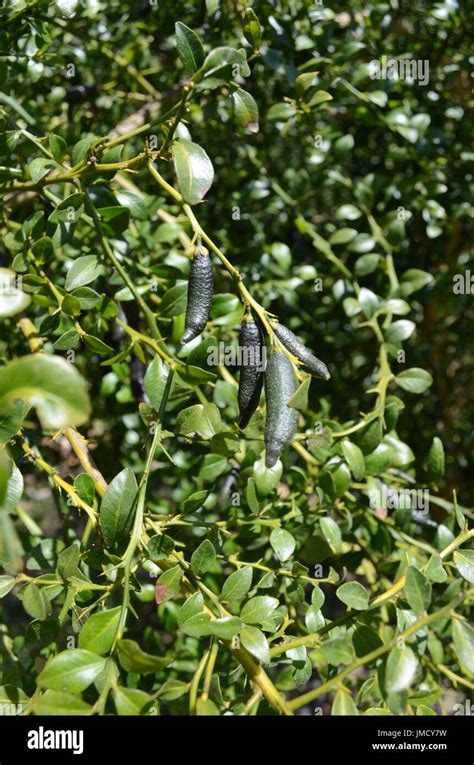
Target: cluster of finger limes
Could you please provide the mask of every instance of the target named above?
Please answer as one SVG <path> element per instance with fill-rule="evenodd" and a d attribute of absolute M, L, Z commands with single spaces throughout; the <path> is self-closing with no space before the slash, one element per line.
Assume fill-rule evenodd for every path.
<path fill-rule="evenodd" d="M 265 344 L 260 326 L 249 313 L 245 318 L 241 328 L 239 340 L 242 357 L 246 361 L 240 365 L 238 400 L 240 417 L 238 426 L 245 428 L 258 406 L 263 385 L 265 380 L 266 415 L 265 430 L 265 465 L 269 468 L 275 465 L 283 451 L 293 440 L 297 428 L 298 412 L 288 404 L 298 387 L 293 363 L 283 350 L 273 349 L 264 370 L 262 363 L 265 349 Z M 209 319 L 214 288 L 212 264 L 208 251 L 202 247 L 197 247 L 190 268 L 185 326 L 181 341 L 183 345 L 194 339 L 204 330 Z M 279 323 L 273 329 L 276 337 L 282 346 L 300 362 L 304 370 L 325 380 L 330 380 L 330 375 L 327 366 L 306 347 L 289 328 Z"/>

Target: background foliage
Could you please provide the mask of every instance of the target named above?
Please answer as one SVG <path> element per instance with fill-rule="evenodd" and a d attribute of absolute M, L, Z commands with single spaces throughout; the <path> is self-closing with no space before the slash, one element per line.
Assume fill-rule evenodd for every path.
<path fill-rule="evenodd" d="M 457 3 L 255 3 L 257 18 L 246 3 L 46 2 L 6 3 L 0 37 L 0 180 L 3 196 L 1 265 L 4 269 L 1 302 L 0 434 L 2 438 L 0 534 L 2 617 L 0 653 L 1 703 L 39 714 L 289 714 L 295 712 L 345 714 L 449 713 L 473 694 L 474 631 L 469 622 L 474 566 L 469 457 L 472 452 L 472 306 L 470 290 L 470 149 L 467 11 Z M 236 369 L 208 366 L 208 350 L 220 342 L 236 347 L 244 298 L 264 320 L 268 309 L 294 330 L 330 366 L 331 382 L 314 381 L 300 403 L 299 435 L 284 455 L 282 475 L 262 469 L 263 405 L 244 433 L 237 429 Z M 191 241 L 200 233 L 214 258 L 216 289 L 210 324 L 201 340 L 181 349 Z M 386 56 L 429 61 L 430 83 L 370 78 L 370 62 Z M 416 508 L 406 497 L 405 488 L 429 492 L 429 505 Z M 15 274 L 22 276 L 20 295 L 6 289 Z"/>

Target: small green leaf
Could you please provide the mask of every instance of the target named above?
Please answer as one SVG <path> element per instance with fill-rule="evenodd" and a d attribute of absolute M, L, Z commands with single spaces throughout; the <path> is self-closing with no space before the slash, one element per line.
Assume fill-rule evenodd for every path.
<path fill-rule="evenodd" d="M 211 620 L 209 614 L 205 613 L 198 613 L 189 618 L 181 624 L 181 628 L 184 633 L 192 637 L 198 638 L 198 639 L 212 634 L 211 627 Z"/>
<path fill-rule="evenodd" d="M 448 577 L 448 575 L 442 564 L 442 560 L 438 554 L 432 554 L 426 565 L 425 570 L 426 576 L 433 582 L 441 583 L 445 581 Z"/>
<path fill-rule="evenodd" d="M 152 702 L 153 697 L 141 690 L 134 688 L 128 688 L 119 686 L 114 689 L 113 694 L 114 703 L 119 716 L 136 716 L 141 714 L 143 709 Z"/>
<path fill-rule="evenodd" d="M 359 481 L 365 476 L 365 465 L 364 456 L 361 450 L 358 446 L 347 439 L 345 439 L 341 442 L 341 446 L 344 456 L 355 479 Z"/>
<path fill-rule="evenodd" d="M 405 592 L 408 603 L 416 615 L 420 615 L 426 611 L 431 601 L 431 584 L 425 575 L 413 566 L 409 566 L 407 570 L 406 577 Z"/>
<path fill-rule="evenodd" d="M 91 255 L 77 258 L 69 270 L 66 278 L 65 287 L 66 291 L 70 292 L 75 289 L 85 286 L 93 281 L 103 272 L 103 268 L 99 263 L 97 258 Z"/>
<path fill-rule="evenodd" d="M 282 562 L 284 562 L 290 558 L 295 550 L 296 544 L 294 537 L 287 531 L 283 529 L 275 529 L 271 532 L 270 539 L 270 543 L 278 559 Z"/>
<path fill-rule="evenodd" d="M 340 529 L 336 522 L 331 517 L 320 518 L 320 526 L 325 539 L 331 547 L 336 553 L 340 552 L 342 544 L 342 538 Z"/>
<path fill-rule="evenodd" d="M 63 550 L 58 557 L 57 568 L 57 573 L 63 580 L 67 580 L 75 573 L 76 573 L 79 561 L 79 546 L 74 543 Z"/>
<path fill-rule="evenodd" d="M 157 580 L 155 587 L 155 602 L 159 604 L 175 597 L 178 593 L 180 589 L 183 572 L 180 566 L 177 565 L 163 572 Z"/>
<path fill-rule="evenodd" d="M 240 619 L 234 616 L 226 616 L 211 621 L 209 626 L 212 634 L 223 640 L 230 640 L 238 634 L 241 627 L 241 623 Z"/>
<path fill-rule="evenodd" d="M 118 606 L 112 609 L 100 611 L 91 615 L 82 628 L 79 635 L 79 648 L 86 649 L 100 655 L 108 653 L 112 646 L 117 628 L 120 619 L 121 607 Z"/>
<path fill-rule="evenodd" d="M 131 527 L 133 520 L 133 509 L 138 488 L 134 474 L 129 468 L 125 468 L 110 483 L 102 500 L 100 511 L 100 525 L 106 546 L 113 548 L 121 536 L 125 534 Z"/>
<path fill-rule="evenodd" d="M 298 410 L 304 411 L 308 406 L 308 394 L 312 378 L 309 374 L 301 383 L 293 394 L 288 401 L 288 406 Z"/>
<path fill-rule="evenodd" d="M 369 594 L 363 585 L 356 581 L 351 581 L 343 584 L 336 590 L 337 597 L 345 604 L 356 610 L 367 610 L 369 603 Z"/>
<path fill-rule="evenodd" d="M 454 647 L 458 659 L 470 672 L 474 674 L 474 629 L 467 621 L 457 618 L 453 619 L 452 627 Z"/>
<path fill-rule="evenodd" d="M 50 602 L 45 592 L 43 587 L 40 587 L 33 583 L 27 585 L 22 594 L 22 599 L 23 605 L 28 614 L 34 618 L 43 621 L 50 615 L 52 610 Z"/>
<path fill-rule="evenodd" d="M 474 550 L 464 549 L 454 551 L 453 556 L 453 560 L 456 567 L 459 572 L 469 583 L 474 584 Z"/>
<path fill-rule="evenodd" d="M 192 555 L 190 561 L 193 572 L 198 575 L 201 575 L 207 572 L 213 566 L 216 559 L 216 552 L 212 543 L 206 539 L 199 546 Z"/>
<path fill-rule="evenodd" d="M 440 438 L 436 436 L 433 439 L 428 455 L 428 476 L 430 481 L 436 483 L 443 477 L 445 470 L 445 456 L 443 444 Z"/>
<path fill-rule="evenodd" d="M 222 598 L 227 601 L 240 600 L 245 596 L 250 589 L 252 582 L 253 572 L 251 566 L 245 566 L 229 576 L 224 583 L 222 590 Z"/>
<path fill-rule="evenodd" d="M 175 24 L 175 30 L 178 52 L 180 58 L 186 71 L 190 74 L 195 73 L 202 65 L 204 61 L 204 51 L 200 40 L 197 34 L 180 21 Z"/>
<path fill-rule="evenodd" d="M 240 618 L 247 624 L 257 624 L 264 625 L 269 619 L 279 604 L 278 599 L 270 596 L 257 596 L 250 599 L 243 607 L 240 614 Z"/>
<path fill-rule="evenodd" d="M 188 204 L 193 205 L 201 201 L 204 197 L 212 184 L 214 175 L 212 163 L 203 148 L 189 140 L 181 139 L 173 142 L 172 153 L 179 189 L 184 199 Z"/>
<path fill-rule="evenodd" d="M 431 386 L 433 379 L 429 372 L 423 369 L 414 367 L 398 374 L 395 378 L 395 382 L 398 386 L 407 391 L 412 393 L 419 394 L 424 392 Z"/>
<path fill-rule="evenodd" d="M 231 95 L 234 107 L 235 116 L 239 124 L 246 128 L 252 133 L 257 133 L 259 130 L 259 116 L 257 103 L 251 94 L 241 88 L 237 88 Z"/>
<path fill-rule="evenodd" d="M 353 659 L 353 648 L 352 643 L 349 638 L 345 639 L 341 638 L 335 638 L 324 642 L 320 649 L 326 661 L 333 666 L 337 666 L 340 664 L 348 665 Z"/>
<path fill-rule="evenodd" d="M 65 140 L 61 137 L 53 133 L 49 135 L 48 141 L 50 150 L 53 155 L 55 160 L 60 164 L 63 160 L 67 150 L 67 145 Z"/>
<path fill-rule="evenodd" d="M 154 562 L 158 562 L 169 557 L 175 546 L 174 540 L 170 537 L 164 534 L 159 534 L 151 537 L 148 542 L 147 547 L 147 552 L 150 559 Z"/>
<path fill-rule="evenodd" d="M 160 657 L 149 654 L 143 651 L 135 641 L 127 639 L 122 639 L 118 641 L 118 655 L 120 663 L 124 670 L 136 674 L 149 674 L 158 672 L 165 668 L 173 659 L 173 657 Z"/>
<path fill-rule="evenodd" d="M 344 690 L 339 690 L 335 695 L 331 710 L 331 716 L 345 716 L 358 715 L 358 710 L 350 693 Z"/>
<path fill-rule="evenodd" d="M 169 369 L 157 354 L 146 370 L 144 378 L 144 385 L 145 391 L 155 411 L 159 411 L 169 372 Z"/>
<path fill-rule="evenodd" d="M 244 35 L 247 41 L 254 51 L 257 51 L 260 47 L 262 39 L 262 32 L 260 23 L 253 9 L 248 7 L 244 14 L 243 29 Z"/>
<path fill-rule="evenodd" d="M 241 645 L 262 664 L 269 664 L 270 660 L 270 655 L 268 643 L 263 632 L 256 627 L 244 625 L 241 630 L 240 635 Z"/>
<path fill-rule="evenodd" d="M 15 578 L 11 576 L 5 575 L 0 575 L 0 598 L 5 597 L 13 588 L 15 584 Z"/>
<path fill-rule="evenodd" d="M 95 680 L 105 667 L 105 659 L 89 651 L 81 649 L 68 649 L 50 659 L 36 680 L 39 687 L 59 691 L 66 691 L 73 694 L 83 691 Z"/>
<path fill-rule="evenodd" d="M 92 715 L 93 707 L 85 702 L 80 698 L 71 694 L 56 690 L 46 690 L 44 693 L 34 699 L 32 706 L 33 712 L 38 716 L 67 716 Z"/>
<path fill-rule="evenodd" d="M 400 648 L 397 647 L 391 650 L 387 659 L 385 681 L 386 688 L 387 692 L 400 692 L 405 690 L 411 685 L 416 673 L 418 662 L 413 650 L 408 646 Z"/>

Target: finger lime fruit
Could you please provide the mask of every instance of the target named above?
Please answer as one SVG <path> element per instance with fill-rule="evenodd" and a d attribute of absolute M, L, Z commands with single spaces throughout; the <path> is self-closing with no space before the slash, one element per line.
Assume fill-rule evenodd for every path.
<path fill-rule="evenodd" d="M 207 250 L 200 246 L 195 252 L 191 265 L 188 284 L 188 293 L 185 323 L 185 331 L 181 338 L 181 344 L 185 344 L 196 338 L 205 328 L 209 318 L 214 290 L 214 284 L 212 264 Z"/>
<path fill-rule="evenodd" d="M 267 468 L 273 467 L 279 458 L 281 453 L 292 440 L 296 431 L 298 419 L 298 411 L 288 406 L 288 402 L 297 389 L 297 382 L 292 363 L 283 352 L 273 351 L 270 355 L 265 374 L 266 413 L 265 436 L 266 457 L 264 462 Z"/>
<path fill-rule="evenodd" d="M 239 342 L 241 356 L 239 365 L 240 369 L 238 396 L 238 403 L 240 416 L 239 423 L 240 428 L 245 428 L 256 409 L 258 405 L 263 384 L 263 356 L 265 348 L 260 329 L 254 319 L 244 321 L 241 328 Z"/>
<path fill-rule="evenodd" d="M 282 324 L 278 324 L 275 330 L 275 334 L 288 351 L 294 355 L 307 369 L 312 374 L 326 380 L 330 380 L 330 374 L 326 365 L 313 354 L 296 336 L 289 328 Z"/>

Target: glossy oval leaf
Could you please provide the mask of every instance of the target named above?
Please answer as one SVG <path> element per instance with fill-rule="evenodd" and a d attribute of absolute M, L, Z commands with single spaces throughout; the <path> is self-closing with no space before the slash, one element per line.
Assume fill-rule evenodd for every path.
<path fill-rule="evenodd" d="M 192 141 L 182 139 L 173 142 L 172 153 L 179 189 L 184 199 L 188 204 L 193 205 L 201 201 L 211 186 L 213 181 L 214 173 L 212 164 L 208 156 L 202 147 Z"/>

